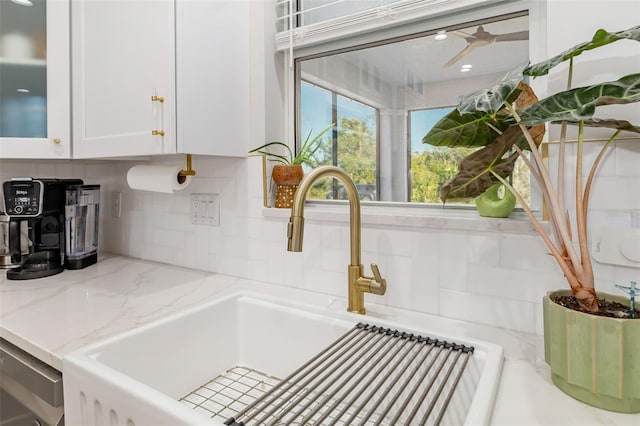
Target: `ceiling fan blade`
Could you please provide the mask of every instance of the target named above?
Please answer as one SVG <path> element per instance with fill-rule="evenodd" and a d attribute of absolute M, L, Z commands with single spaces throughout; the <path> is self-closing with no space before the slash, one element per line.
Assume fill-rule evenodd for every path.
<path fill-rule="evenodd" d="M 457 36 L 462 38 L 466 40 L 475 38 L 474 35 L 458 30 L 450 30 L 452 31 L 447 31 L 446 34 L 456 35 Z"/>
<path fill-rule="evenodd" d="M 527 30 L 525 31 L 515 32 L 511 33 L 501 34 L 495 35 L 495 41 L 509 41 L 528 40 L 529 38 L 529 31 Z"/>
<path fill-rule="evenodd" d="M 466 47 L 455 56 L 446 63 L 443 67 L 446 68 L 452 65 L 473 51 L 475 47 L 472 45 L 467 45 Z"/>
<path fill-rule="evenodd" d="M 446 68 L 452 65 L 470 53 L 476 48 L 486 46 L 495 42 L 504 41 L 508 41 L 529 40 L 529 31 L 524 31 L 501 34 L 493 34 L 484 30 L 483 26 L 479 26 L 473 34 L 469 34 L 459 30 L 449 31 L 449 33 L 465 39 L 467 42 L 467 46 L 460 52 L 446 63 L 443 67 Z"/>

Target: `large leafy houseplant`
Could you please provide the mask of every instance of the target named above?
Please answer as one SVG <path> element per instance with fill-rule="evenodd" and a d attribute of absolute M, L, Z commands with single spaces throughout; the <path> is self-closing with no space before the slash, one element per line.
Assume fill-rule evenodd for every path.
<path fill-rule="evenodd" d="M 574 58 L 589 50 L 599 48 L 619 40 L 640 41 L 640 25 L 627 30 L 611 33 L 600 28 L 591 40 L 578 45 L 546 61 L 527 67 L 522 71 L 512 73 L 497 85 L 475 93 L 464 99 L 459 106 L 437 123 L 423 139 L 424 143 L 440 146 L 478 146 L 483 147 L 464 159 L 459 166 L 459 173 L 441 187 L 441 199 L 477 196 L 499 181 L 514 194 L 560 267 L 581 309 L 587 312 L 599 312 L 599 307 L 588 243 L 587 218 L 590 192 L 597 167 L 607 149 L 621 132 L 640 133 L 640 127 L 625 120 L 594 118 L 598 106 L 640 102 L 640 73 L 626 75 L 615 81 L 604 82 L 584 87 L 571 88 Z M 522 157 L 539 186 L 549 213 L 549 234 L 545 229 L 521 195 L 507 181 L 517 157 Z M 551 95 L 544 99 L 522 101 L 522 94 L 531 90 L 524 82 L 524 76 L 537 77 L 547 75 L 552 67 L 569 60 L 567 89 Z M 575 236 L 565 201 L 564 184 L 566 125 L 577 125 L 577 151 L 575 169 L 575 184 L 576 190 L 574 224 Z M 541 128 L 547 123 L 562 124 L 558 152 L 557 181 L 555 185 L 538 149 L 541 138 Z M 611 128 L 613 133 L 597 156 L 584 182 L 582 157 L 585 126 Z M 531 151 L 531 158 L 522 155 L 525 150 Z"/>

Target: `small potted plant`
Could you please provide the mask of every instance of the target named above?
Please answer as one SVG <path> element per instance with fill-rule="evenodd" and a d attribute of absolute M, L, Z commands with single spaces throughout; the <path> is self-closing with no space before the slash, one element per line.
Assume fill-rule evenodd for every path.
<path fill-rule="evenodd" d="M 599 29 L 591 40 L 580 44 L 544 62 L 528 67 L 518 74 L 513 74 L 493 87 L 478 92 L 464 99 L 456 110 L 438 122 L 422 141 L 436 144 L 443 141 L 450 146 L 484 146 L 471 161 L 462 160 L 459 173 L 441 193 L 443 199 L 469 192 L 475 187 L 485 189 L 498 182 L 508 188 L 523 208 L 568 282 L 570 290 L 552 292 L 543 299 L 545 359 L 550 366 L 552 380 L 560 388 L 573 397 L 589 404 L 614 411 L 640 413 L 640 317 L 623 298 L 596 292 L 588 235 L 587 218 L 590 191 L 596 170 L 606 150 L 621 132 L 640 133 L 640 127 L 623 120 L 594 118 L 597 107 L 604 105 L 626 105 L 640 101 L 640 73 L 629 74 L 616 80 L 587 86 L 564 90 L 524 106 L 517 101 L 522 88 L 522 74 L 534 77 L 547 75 L 552 67 L 569 60 L 569 84 L 572 80 L 574 57 L 586 52 L 620 40 L 640 41 L 640 25 L 624 31 L 612 33 Z M 549 213 L 549 233 L 542 225 L 523 198 L 507 181 L 504 166 L 518 156 L 522 157 L 538 184 Z M 546 123 L 561 124 L 558 152 L 557 183 L 553 183 L 549 171 L 538 150 L 539 142 L 534 134 L 536 127 Z M 569 212 L 564 193 L 565 176 L 564 165 L 568 160 L 565 150 L 567 124 L 578 126 L 574 184 L 576 192 L 573 214 Z M 585 126 L 611 128 L 613 132 L 594 161 L 583 183 L 583 147 Z M 531 151 L 531 160 L 523 154 L 525 150 Z M 623 288 L 635 291 L 635 285 Z"/>
<path fill-rule="evenodd" d="M 314 156 L 322 144 L 322 136 L 335 126 L 332 123 L 312 138 L 312 129 L 308 134 L 299 150 L 297 154 L 294 154 L 289 145 L 279 141 L 270 142 L 249 151 L 249 153 L 257 153 L 265 155 L 269 160 L 277 162 L 273 167 L 272 174 L 272 178 L 276 185 L 276 189 L 275 208 L 290 208 L 297 188 L 304 175 L 302 166 L 305 164 L 311 167 L 315 167 L 316 163 Z M 279 148 L 284 148 L 284 154 L 270 151 L 269 148 Z"/>

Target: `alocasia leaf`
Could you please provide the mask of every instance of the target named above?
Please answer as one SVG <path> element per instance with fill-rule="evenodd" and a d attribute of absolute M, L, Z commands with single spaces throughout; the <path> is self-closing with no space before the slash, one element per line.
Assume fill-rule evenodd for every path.
<path fill-rule="evenodd" d="M 434 125 L 434 126 L 424 138 L 421 142 L 435 146 L 460 147 L 475 147 L 484 146 L 494 140 L 499 133 L 489 125 L 490 122 L 494 126 L 507 127 L 510 125 L 505 123 L 499 124 L 488 115 L 482 113 L 468 114 L 462 114 L 456 109 L 454 109 Z"/>
<path fill-rule="evenodd" d="M 458 164 L 459 173 L 446 182 L 440 189 L 440 197 L 443 202 L 448 199 L 457 198 L 473 198 L 481 194 L 498 181 L 493 172 L 505 178 L 511 174 L 519 154 L 515 152 L 503 159 L 505 155 L 521 135 L 521 131 L 516 125 L 507 130 L 492 143 L 466 157 Z"/>
<path fill-rule="evenodd" d="M 503 80 L 489 89 L 483 90 L 466 97 L 457 108 L 453 110 L 439 121 L 422 140 L 423 143 L 435 146 L 460 147 L 474 147 L 485 146 L 490 143 L 512 124 L 506 121 L 507 116 L 504 110 L 505 103 L 516 102 L 520 108 L 538 101 L 530 87 L 521 81 L 522 74 L 511 74 L 508 78 Z"/>
<path fill-rule="evenodd" d="M 604 119 L 592 118 L 593 119 L 584 120 L 583 123 L 585 126 L 594 127 L 601 127 L 617 129 L 636 133 L 640 133 L 640 127 L 636 126 L 625 120 L 608 119 Z M 577 121 L 575 122 L 569 122 L 567 123 L 577 125 L 580 123 Z"/>
<path fill-rule="evenodd" d="M 530 66 L 524 70 L 524 74 L 530 76 L 542 76 L 548 74 L 549 70 L 559 64 L 571 58 L 579 55 L 585 51 L 597 48 L 614 42 L 619 40 L 626 39 L 640 41 L 640 25 L 626 30 L 613 33 L 608 32 L 603 29 L 597 30 L 591 41 L 585 42 L 577 45 L 546 61 Z"/>
<path fill-rule="evenodd" d="M 501 81 L 489 88 L 483 89 L 465 97 L 458 105 L 457 110 L 462 114 L 482 112 L 489 115 L 494 115 L 504 108 L 505 102 L 513 102 L 519 94 L 519 86 L 523 78 L 521 71 L 514 71 L 506 75 Z"/>
<path fill-rule="evenodd" d="M 517 112 L 523 123 L 528 126 L 541 124 L 547 122 L 571 121 L 587 120 L 592 118 L 598 106 L 606 105 L 631 103 L 640 101 L 640 74 L 630 74 L 616 81 L 572 89 L 555 94 Z"/>

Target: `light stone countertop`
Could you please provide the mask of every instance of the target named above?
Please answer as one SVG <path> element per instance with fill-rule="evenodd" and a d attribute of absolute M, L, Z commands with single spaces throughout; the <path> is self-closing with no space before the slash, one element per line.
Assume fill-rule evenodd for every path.
<path fill-rule="evenodd" d="M 213 300 L 232 290 L 255 290 L 282 297 L 293 297 L 303 302 L 314 303 L 347 304 L 345 299 L 227 276 L 115 255 L 101 254 L 98 264 L 80 271 L 67 271 L 48 278 L 26 281 L 8 281 L 4 273 L 0 271 L 0 336 L 57 369 L 62 370 L 62 358 L 73 350 L 188 308 Z M 537 425 L 599 425 L 640 426 L 640 414 L 623 414 L 604 411 L 581 403 L 566 395 L 551 383 L 549 370 L 542 358 L 542 337 L 436 316 L 376 305 L 371 298 L 367 300 L 368 315 L 407 324 L 421 323 L 442 332 L 491 342 L 504 346 L 505 362 L 492 419 L 492 425 L 516 426 Z"/>

